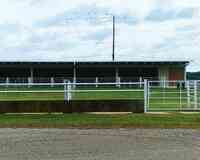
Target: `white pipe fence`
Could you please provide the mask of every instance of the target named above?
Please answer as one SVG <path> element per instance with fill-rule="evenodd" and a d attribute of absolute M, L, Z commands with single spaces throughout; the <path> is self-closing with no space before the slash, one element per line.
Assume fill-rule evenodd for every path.
<path fill-rule="evenodd" d="M 91 83 L 85 83 L 71 82 L 68 80 L 66 80 L 62 83 L 54 83 L 53 78 L 50 83 L 31 83 L 33 82 L 25 83 L 0 83 L 0 100 L 12 100 L 15 96 L 16 93 L 16 99 L 24 99 L 27 97 L 32 99 L 31 94 L 32 92 L 34 97 L 35 95 L 35 100 L 40 99 L 44 96 L 45 100 L 57 98 L 68 102 L 72 100 L 81 99 L 87 100 L 88 99 L 111 99 L 124 100 L 122 99 L 131 100 L 138 99 L 144 101 L 144 112 L 155 111 L 165 111 L 170 110 L 174 111 L 195 110 L 200 111 L 200 81 L 150 81 L 144 80 L 144 82 L 122 82 L 119 80 L 116 82 L 111 82 L 101 83 L 97 77 L 96 80 Z M 22 96 L 18 96 L 21 92 Z M 24 94 L 29 94 L 27 95 L 22 95 Z"/>
<path fill-rule="evenodd" d="M 142 94 L 144 90 L 139 87 L 140 83 L 138 82 L 118 82 L 112 83 L 114 82 L 102 83 L 97 82 L 93 83 L 80 83 L 76 82 L 76 83 L 66 80 L 62 83 L 11 83 L 7 84 L 3 83 L 0 83 L 0 100 L 4 100 L 2 99 L 5 98 L 5 95 L 1 95 L 7 93 L 7 95 L 6 100 L 9 96 L 8 93 L 16 93 L 16 95 L 21 93 L 26 94 L 24 93 L 29 93 L 31 96 L 31 93 L 37 93 L 41 95 L 33 95 L 40 100 L 42 96 L 45 96 L 40 93 L 47 94 L 45 98 L 49 99 L 48 94 L 48 93 L 52 93 L 51 94 L 56 93 L 63 93 L 63 100 L 68 101 L 72 100 L 81 94 L 83 98 L 89 99 L 94 98 L 101 99 L 101 98 L 122 99 L 133 99 L 134 97 L 135 96 L 131 96 L 131 93 L 141 92 L 141 94 Z M 84 94 L 88 95 L 87 96 L 87 97 L 82 95 Z M 11 97 L 15 98 L 16 97 L 12 95 Z M 143 99 L 143 96 L 141 96 L 140 99 Z M 58 96 L 55 94 L 55 98 L 56 97 Z M 24 96 L 27 97 L 27 95 Z"/>
<path fill-rule="evenodd" d="M 161 85 L 163 86 L 159 85 L 164 83 L 163 82 L 157 81 L 149 81 L 148 92 L 148 100 L 147 104 L 148 104 L 147 110 L 152 111 L 163 111 L 167 110 L 172 111 L 194 111 L 192 110 L 200 111 L 200 98 L 199 100 L 200 92 L 200 81 L 166 81 L 164 82 L 168 84 L 166 85 Z"/>

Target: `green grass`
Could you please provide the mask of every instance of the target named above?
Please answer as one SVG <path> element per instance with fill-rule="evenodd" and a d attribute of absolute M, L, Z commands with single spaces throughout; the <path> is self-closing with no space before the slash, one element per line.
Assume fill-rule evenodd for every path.
<path fill-rule="evenodd" d="M 37 93 L 15 93 L 7 93 L 9 92 L 0 93 L 0 101 L 27 101 L 42 100 L 46 101 L 51 100 L 64 100 L 64 88 L 60 86 L 53 87 L 45 86 L 36 86 L 28 88 L 26 87 L 18 87 L 14 86 L 15 87 L 2 87 L 1 86 L 0 91 L 38 91 Z M 72 93 L 72 96 L 74 100 L 103 100 L 124 99 L 128 100 L 133 99 L 142 99 L 143 101 L 144 94 L 142 90 L 139 92 L 132 91 L 126 92 L 120 91 L 114 92 L 114 90 L 125 90 L 123 89 L 129 90 L 134 88 L 129 88 L 125 87 L 119 88 L 109 86 L 109 87 L 102 86 L 98 88 L 94 87 L 88 87 L 84 86 L 86 87 L 78 87 L 75 89 L 80 91 L 89 90 L 97 90 L 99 91 L 88 92 Z M 41 93 L 40 91 L 45 91 L 45 90 L 50 92 L 46 93 Z M 109 91 L 102 92 L 102 90 L 111 90 L 111 92 Z M 53 91 L 61 91 L 61 93 L 57 93 Z"/>
<path fill-rule="evenodd" d="M 137 127 L 146 128 L 196 128 L 200 129 L 200 114 L 169 114 L 165 115 L 149 114 L 140 114 L 118 115 L 102 115 L 80 114 L 64 114 L 58 115 L 49 114 L 45 115 L 0 115 L 0 127 L 22 127 L 45 128 L 67 128 L 71 127 L 80 128 L 120 128 L 118 127 L 127 128 L 139 128 Z"/>
<path fill-rule="evenodd" d="M 64 100 L 64 93 L 0 93 L 0 101 L 47 101 L 52 100 L 50 101 Z"/>

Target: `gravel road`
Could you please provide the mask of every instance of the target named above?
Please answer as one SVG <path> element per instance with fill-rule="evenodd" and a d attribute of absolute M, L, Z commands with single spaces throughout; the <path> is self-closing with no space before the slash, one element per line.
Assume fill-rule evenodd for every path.
<path fill-rule="evenodd" d="M 88 129 L 90 130 L 82 129 L 83 130 L 77 129 L 0 129 L 0 160 L 135 160 L 190 160 L 200 160 L 200 130 L 180 129 Z"/>

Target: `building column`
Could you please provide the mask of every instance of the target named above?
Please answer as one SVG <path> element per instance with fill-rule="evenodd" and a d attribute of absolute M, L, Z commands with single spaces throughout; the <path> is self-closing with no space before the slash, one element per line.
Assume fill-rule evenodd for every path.
<path fill-rule="evenodd" d="M 186 65 L 184 68 L 184 80 L 186 83 L 187 79 L 187 76 Z"/>
<path fill-rule="evenodd" d="M 99 83 L 98 77 L 95 78 L 96 87 L 98 87 L 98 83 Z"/>
<path fill-rule="evenodd" d="M 116 83 L 118 81 L 119 73 L 119 69 L 117 68 L 116 67 L 115 71 Z"/>
<path fill-rule="evenodd" d="M 115 73 L 116 84 L 117 82 L 116 86 L 119 87 L 120 87 L 120 81 L 119 72 L 119 68 L 118 69 L 116 66 Z M 119 84 L 118 85 L 118 83 L 119 83 Z"/>
<path fill-rule="evenodd" d="M 50 79 L 51 87 L 54 87 L 54 82 L 55 84 L 54 77 L 51 77 Z"/>
<path fill-rule="evenodd" d="M 163 66 L 159 68 L 159 81 L 161 81 L 160 86 L 165 87 L 166 87 L 170 84 L 169 83 L 165 81 L 169 81 L 169 68 L 167 66 Z"/>
<path fill-rule="evenodd" d="M 77 73 L 76 66 L 76 62 L 74 62 L 73 69 L 73 83 L 75 83 L 76 83 L 77 79 Z M 75 85 L 73 85 L 75 89 L 76 85 L 74 84 Z"/>
<path fill-rule="evenodd" d="M 139 81 L 140 85 L 139 84 L 140 88 L 142 88 L 142 85 L 143 81 L 142 77 L 139 77 Z"/>
<path fill-rule="evenodd" d="M 9 77 L 6 77 L 6 84 L 7 88 L 8 86 L 10 82 L 10 81 Z"/>
<path fill-rule="evenodd" d="M 33 83 L 34 71 L 33 67 L 31 67 L 30 70 L 30 79 L 31 83 Z"/>

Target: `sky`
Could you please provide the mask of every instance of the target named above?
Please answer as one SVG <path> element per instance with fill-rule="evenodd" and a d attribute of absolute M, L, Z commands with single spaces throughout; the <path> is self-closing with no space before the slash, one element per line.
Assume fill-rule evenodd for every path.
<path fill-rule="evenodd" d="M 190 65 L 187 68 L 188 71 L 200 71 L 200 0 L 118 0 L 88 0 L 86 1 L 80 0 L 0 0 L 0 61 L 111 61 L 112 56 L 112 16 L 116 16 L 116 61 L 190 61 Z"/>

